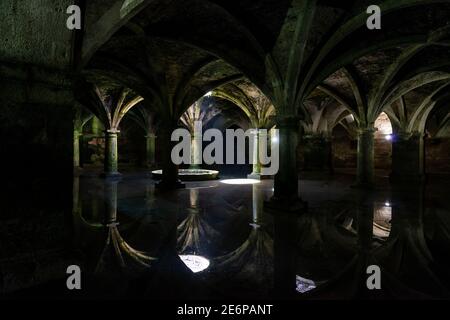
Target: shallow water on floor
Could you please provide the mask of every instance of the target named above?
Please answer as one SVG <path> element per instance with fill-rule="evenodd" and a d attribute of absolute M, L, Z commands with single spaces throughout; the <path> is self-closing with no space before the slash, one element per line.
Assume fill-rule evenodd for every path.
<path fill-rule="evenodd" d="M 349 177 L 337 177 L 333 180 L 308 180 L 299 182 L 301 198 L 308 203 L 308 210 L 296 213 L 268 210 L 265 204 L 273 195 L 273 181 L 267 180 L 253 184 L 226 184 L 223 180 L 186 183 L 186 188 L 162 194 L 145 174 L 133 174 L 114 181 L 92 177 L 75 177 L 73 184 L 73 208 L 71 213 L 48 215 L 41 211 L 42 219 L 34 217 L 28 222 L 17 219 L 4 220 L 12 226 L 20 225 L 25 229 L 15 232 L 3 225 L 2 248 L 0 263 L 2 292 L 8 297 L 36 296 L 95 297 L 141 297 L 169 299 L 264 298 L 274 297 L 308 299 L 381 298 L 437 298 L 448 297 L 449 284 L 450 212 L 445 192 L 449 189 L 441 182 L 430 183 L 427 187 L 393 187 L 382 179 L 375 190 L 365 191 L 352 188 Z M 66 288 L 66 268 L 70 265 L 81 266 L 83 287 L 79 292 L 68 292 Z M 380 267 L 381 290 L 367 289 L 369 265 Z"/>

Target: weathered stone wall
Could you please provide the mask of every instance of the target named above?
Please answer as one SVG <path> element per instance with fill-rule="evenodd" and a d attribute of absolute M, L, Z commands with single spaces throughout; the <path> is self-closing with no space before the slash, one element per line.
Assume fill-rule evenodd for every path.
<path fill-rule="evenodd" d="M 425 139 L 425 152 L 426 156 L 425 161 L 425 169 L 426 173 L 437 174 L 441 173 L 450 174 L 450 138 L 444 139 Z"/>
<path fill-rule="evenodd" d="M 66 11 L 68 6 L 75 3 L 70 0 L 35 0 L 31 1 L 17 0 L 1 0 L 0 5 L 0 61 L 26 62 L 25 63 L 60 69 L 66 69 L 71 61 L 71 43 L 73 33 L 66 26 L 67 16 Z"/>
<path fill-rule="evenodd" d="M 2 159 L 7 165 L 16 167 L 20 171 L 29 171 L 36 175 L 49 175 L 52 171 L 69 170 L 71 165 L 73 125 L 72 111 L 73 103 L 71 76 L 72 44 L 73 32 L 67 29 L 66 24 L 67 19 L 66 8 L 74 2 L 67 0 L 37 0 L 33 1 L 3 0 L 0 4 L 0 130 L 2 137 L 0 147 Z"/>
<path fill-rule="evenodd" d="M 383 139 L 375 139 L 374 152 L 374 165 L 376 169 L 391 170 L 392 160 L 392 145 L 391 141 L 388 141 L 382 138 Z"/>
<path fill-rule="evenodd" d="M 53 254 L 63 249 L 68 232 L 65 227 L 72 208 L 73 97 L 71 75 L 72 33 L 66 27 L 66 8 L 72 1 L 38 0 L 29 1 L 19 0 L 1 0 L 0 5 L 0 162 L 2 170 L 2 190 L 0 197 L 2 204 L 0 219 L 1 230 L 0 249 L 10 260 L 4 261 L 5 256 L 0 255 L 0 277 L 8 290 L 25 286 L 29 283 L 27 277 L 38 277 L 37 273 L 42 274 L 40 267 L 51 270 L 61 264 L 61 258 Z M 5 232 L 5 229 L 15 230 L 15 233 Z M 44 268 L 41 257 L 46 261 Z"/>
<path fill-rule="evenodd" d="M 357 151 L 357 142 L 355 139 L 354 141 L 347 138 L 337 138 L 332 140 L 333 164 L 334 168 L 355 168 L 356 171 L 357 161 L 356 153 Z"/>

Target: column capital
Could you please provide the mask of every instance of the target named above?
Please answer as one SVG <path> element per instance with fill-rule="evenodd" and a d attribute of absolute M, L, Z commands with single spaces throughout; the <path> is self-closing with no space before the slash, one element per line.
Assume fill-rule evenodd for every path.
<path fill-rule="evenodd" d="M 157 138 L 156 134 L 152 133 L 150 134 L 148 134 L 143 137 L 147 138 Z"/>
<path fill-rule="evenodd" d="M 330 140 L 332 137 L 330 135 L 322 133 L 313 133 L 309 132 L 304 134 L 303 135 L 303 139 L 308 140 Z"/>
<path fill-rule="evenodd" d="M 358 135 L 374 134 L 376 134 L 374 133 L 378 131 L 378 129 L 373 127 L 374 128 L 369 127 L 367 128 L 358 128 L 357 131 Z"/>
<path fill-rule="evenodd" d="M 82 131 L 75 129 L 74 132 L 74 137 L 80 138 L 79 137 L 83 136 L 83 135 Z"/>
<path fill-rule="evenodd" d="M 414 132 L 401 131 L 395 134 L 396 140 L 400 140 L 404 141 L 412 139 L 423 139 L 425 136 L 425 134 L 421 132 L 416 131 Z"/>
<path fill-rule="evenodd" d="M 105 130 L 105 133 L 109 135 L 116 135 L 120 134 L 120 130 L 116 129 L 107 129 L 109 130 Z"/>

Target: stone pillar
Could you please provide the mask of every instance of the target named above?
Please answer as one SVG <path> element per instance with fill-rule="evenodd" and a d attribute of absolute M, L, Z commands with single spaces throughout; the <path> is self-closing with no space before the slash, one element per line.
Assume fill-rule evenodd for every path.
<path fill-rule="evenodd" d="M 145 160 L 145 164 L 147 168 L 153 168 L 155 165 L 155 159 L 156 141 L 156 137 L 154 134 L 150 134 L 146 136 L 145 135 L 146 141 L 146 147 Z"/>
<path fill-rule="evenodd" d="M 259 129 L 252 129 L 253 149 L 253 156 L 252 163 L 253 161 L 252 173 L 247 177 L 250 179 L 261 179 L 261 172 L 260 151 L 260 139 L 262 138 L 262 134 Z"/>
<path fill-rule="evenodd" d="M 80 138 L 82 135 L 82 133 L 78 130 L 74 130 L 73 141 L 73 163 L 74 171 L 80 170 L 81 169 L 80 162 Z"/>
<path fill-rule="evenodd" d="M 366 128 L 358 131 L 358 139 L 357 162 L 357 187 L 366 187 L 370 188 L 373 187 L 374 181 L 374 134 L 376 130 L 373 128 Z"/>
<path fill-rule="evenodd" d="M 163 165 L 162 166 L 162 177 L 161 181 L 157 184 L 157 188 L 161 190 L 172 190 L 182 188 L 184 188 L 184 186 L 179 179 L 178 172 L 178 166 L 175 165 L 172 160 L 171 155 L 172 150 L 175 145 L 175 142 L 171 141 L 172 132 L 176 129 L 176 125 L 163 125 L 163 126 L 159 135 L 159 141 L 161 146 L 162 158 Z"/>
<path fill-rule="evenodd" d="M 280 209 L 284 211 L 297 212 L 306 209 L 306 205 L 300 198 L 298 194 L 298 179 L 297 156 L 297 152 L 299 125 L 299 117 L 285 117 L 277 119 L 277 128 L 279 131 L 279 155 L 279 170 L 274 179 L 274 195 L 270 201 L 265 205 L 270 209 Z"/>
<path fill-rule="evenodd" d="M 92 119 L 92 124 L 91 128 L 92 130 L 92 134 L 95 136 L 100 136 L 101 134 L 101 129 L 102 125 L 100 121 L 97 117 L 94 116 Z"/>
<path fill-rule="evenodd" d="M 406 182 L 410 181 L 415 182 L 421 182 L 425 180 L 424 163 L 424 138 L 422 134 L 418 133 L 414 134 L 410 133 L 400 133 L 394 136 L 392 147 L 392 172 L 390 177 L 392 182 Z"/>
<path fill-rule="evenodd" d="M 202 140 L 202 126 L 201 122 L 196 122 L 193 134 L 192 133 L 191 146 L 191 160 L 190 169 L 200 169 L 202 162 L 202 147 L 203 149 Z"/>
<path fill-rule="evenodd" d="M 120 176 L 120 173 L 118 171 L 118 134 L 121 132 L 117 130 L 107 130 L 105 133 L 105 152 L 104 167 L 104 171 L 103 175 L 106 177 Z"/>
<path fill-rule="evenodd" d="M 315 171 L 327 173 L 333 173 L 332 160 L 332 148 L 331 139 L 322 135 L 318 134 L 311 134 L 303 136 L 303 145 L 304 150 L 304 171 Z"/>

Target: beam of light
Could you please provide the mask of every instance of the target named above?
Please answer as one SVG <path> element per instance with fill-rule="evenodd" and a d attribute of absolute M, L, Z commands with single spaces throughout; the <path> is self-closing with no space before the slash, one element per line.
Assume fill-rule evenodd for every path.
<path fill-rule="evenodd" d="M 180 258 L 187 267 L 194 273 L 198 273 L 203 271 L 207 269 L 210 265 L 210 261 L 204 257 L 195 255 L 179 255 Z"/>
<path fill-rule="evenodd" d="M 229 180 L 225 180 L 219 181 L 224 184 L 235 185 L 249 185 L 258 184 L 262 182 L 260 180 L 252 179 L 227 179 Z"/>

